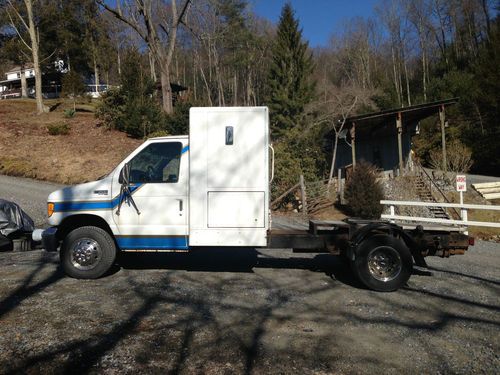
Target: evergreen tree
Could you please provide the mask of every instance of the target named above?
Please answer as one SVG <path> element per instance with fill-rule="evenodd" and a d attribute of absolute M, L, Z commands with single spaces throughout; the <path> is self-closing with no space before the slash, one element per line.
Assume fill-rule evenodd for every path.
<path fill-rule="evenodd" d="M 165 134 L 167 130 L 165 126 L 165 117 L 154 95 L 155 89 L 154 82 L 150 79 L 149 74 L 141 63 L 142 55 L 134 49 L 127 52 L 124 58 L 122 69 L 121 87 L 117 89 L 107 91 L 102 96 L 96 111 L 96 116 L 104 121 L 109 128 L 115 129 L 123 131 L 136 138 L 146 138 L 149 134 L 161 131 Z"/>
<path fill-rule="evenodd" d="M 268 97 L 267 104 L 270 108 L 271 122 L 271 132 L 275 140 L 282 138 L 290 129 L 300 126 L 304 118 L 305 107 L 312 98 L 314 87 L 310 80 L 310 75 L 313 69 L 312 56 L 308 49 L 308 43 L 302 40 L 302 32 L 299 28 L 298 20 L 294 17 L 294 13 L 290 3 L 286 3 L 282 10 L 278 26 L 276 40 L 272 48 L 273 57 L 268 79 Z"/>
<path fill-rule="evenodd" d="M 364 161 L 360 161 L 356 166 L 352 173 L 351 177 L 347 181 L 345 188 L 345 197 L 348 203 L 347 208 L 351 216 L 366 219 L 379 219 L 382 212 L 382 207 L 379 200 L 384 199 L 384 193 L 382 185 L 377 179 L 379 173 L 374 166 Z"/>
<path fill-rule="evenodd" d="M 61 95 L 73 99 L 73 110 L 76 111 L 76 97 L 85 93 L 85 87 L 84 83 L 80 74 L 73 69 L 63 76 L 62 83 L 62 90 Z"/>

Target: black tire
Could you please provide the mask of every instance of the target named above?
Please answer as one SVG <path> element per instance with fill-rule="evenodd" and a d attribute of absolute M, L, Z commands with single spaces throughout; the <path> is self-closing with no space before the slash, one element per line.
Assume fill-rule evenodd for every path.
<path fill-rule="evenodd" d="M 109 233 L 99 227 L 89 226 L 85 226 L 73 230 L 67 235 L 62 244 L 60 253 L 62 266 L 66 274 L 72 277 L 80 279 L 95 279 L 100 277 L 106 273 L 114 263 L 116 256 L 116 247 L 113 239 Z"/>
<path fill-rule="evenodd" d="M 378 234 L 370 237 L 362 241 L 356 250 L 356 254 L 355 259 L 352 263 L 353 270 L 358 279 L 368 288 L 377 291 L 386 292 L 395 291 L 406 284 L 412 273 L 413 265 L 412 256 L 409 250 L 401 239 L 386 235 Z"/>

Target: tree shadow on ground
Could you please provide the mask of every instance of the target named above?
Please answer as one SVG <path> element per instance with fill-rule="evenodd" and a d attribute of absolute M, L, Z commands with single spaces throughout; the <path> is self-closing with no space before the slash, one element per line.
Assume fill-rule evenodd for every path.
<path fill-rule="evenodd" d="M 47 372 L 84 373 L 104 370 L 103 363 L 108 354 L 113 355 L 133 338 L 140 341 L 140 349 L 134 353 L 133 371 L 140 372 L 141 366 L 147 367 L 156 358 L 161 357 L 165 362 L 156 371 L 163 373 L 189 373 L 201 361 L 214 361 L 222 372 L 227 361 L 239 362 L 239 371 L 247 374 L 262 372 L 262 368 L 279 372 L 288 372 L 296 362 L 312 371 L 334 372 L 335 360 L 325 348 L 342 344 L 336 341 L 340 332 L 334 329 L 340 318 L 357 324 L 395 326 L 407 329 L 437 332 L 456 322 L 467 322 L 499 327 L 499 322 L 481 315 L 481 310 L 486 308 L 490 312 L 499 312 L 499 307 L 439 292 L 407 287 L 398 293 L 410 295 L 414 301 L 439 301 L 441 308 L 435 319 L 409 319 L 404 313 L 409 309 L 408 302 L 399 302 L 386 294 L 368 292 L 361 295 L 368 300 L 367 307 L 375 301 L 403 312 L 391 316 L 371 315 L 360 309 L 338 311 L 335 315 L 328 309 L 310 302 L 313 295 L 322 295 L 340 285 L 336 283 L 317 283 L 325 285 L 308 286 L 308 282 L 315 280 L 313 272 L 324 273 L 345 284 L 358 287 L 347 265 L 339 258 L 326 254 L 283 257 L 281 251 L 275 258 L 268 250 L 266 255 L 254 249 L 212 249 L 186 253 L 135 253 L 121 254 L 118 260 L 123 269 L 185 270 L 190 272 L 172 278 L 172 273 L 167 271 L 153 283 L 150 279 L 136 281 L 130 273 L 119 279 L 119 285 L 130 289 L 130 295 L 124 296 L 124 304 L 132 295 L 138 302 L 106 329 L 92 331 L 83 338 L 78 335 L 15 358 L 3 368 L 6 373 Z M 266 347 L 264 339 L 269 333 L 270 321 L 283 326 L 306 318 L 308 322 L 321 323 L 332 327 L 332 331 L 318 332 L 306 341 L 308 346 L 299 349 L 287 346 L 280 349 Z M 265 274 L 243 279 L 237 274 L 221 279 L 211 277 L 209 286 L 203 285 L 207 280 L 198 278 L 195 271 L 251 273 L 257 268 L 304 270 L 311 271 L 286 284 Z M 43 280 L 31 286 L 35 275 L 44 268 L 42 263 L 29 274 L 23 282 L 0 306 L 6 301 L 10 312 L 16 305 L 15 298 L 26 299 L 62 277 L 60 271 L 56 270 Z M 382 360 L 360 352 L 355 359 L 360 363 L 373 363 L 383 366 Z M 288 303 L 294 298 L 294 290 L 304 291 L 294 308 L 290 311 Z M 417 303 L 414 307 L 424 318 L 429 312 L 429 305 Z M 257 284 L 260 292 L 245 298 L 243 291 Z M 451 304 L 473 310 L 455 313 L 446 309 Z M 296 332 L 288 333 L 292 337 L 304 339 L 303 326 L 299 325 Z M 202 335 L 201 343 L 199 332 L 208 329 L 211 335 Z M 227 314 L 235 317 L 227 320 L 221 317 Z M 187 293 L 180 285 L 190 285 Z M 143 325 L 153 325 L 144 332 Z M 119 367 L 118 372 L 125 372 L 126 367 Z M 430 344 L 429 353 L 436 349 Z M 227 299 L 232 291 L 234 299 Z M 293 363 L 285 362 L 292 357 Z"/>
<path fill-rule="evenodd" d="M 117 272 L 120 268 L 127 269 L 158 269 L 185 270 L 191 272 L 235 272 L 252 273 L 257 268 L 280 269 L 299 269 L 322 273 L 349 286 L 365 289 L 363 285 L 354 277 L 347 262 L 340 257 L 327 254 L 318 254 L 312 257 L 297 256 L 287 257 L 269 255 L 269 251 L 265 254 L 253 248 L 208 248 L 179 253 L 132 253 L 122 252 L 117 258 L 117 267 L 113 272 Z"/>
<path fill-rule="evenodd" d="M 38 264 L 24 279 L 18 287 L 8 295 L 0 301 L 0 318 L 4 315 L 13 310 L 25 300 L 32 296 L 37 294 L 49 286 L 55 283 L 64 277 L 64 273 L 60 267 L 58 267 L 47 276 L 41 280 L 33 284 L 32 283 L 36 276 L 40 273 L 50 264 L 54 264 L 55 261 L 44 258 Z"/>
<path fill-rule="evenodd" d="M 500 281 L 496 280 L 489 279 L 482 277 L 477 276 L 463 273 L 464 272 L 458 272 L 444 269 L 435 267 L 428 266 L 428 269 L 433 271 L 437 271 L 452 275 L 468 278 L 482 282 L 489 284 L 494 284 L 492 285 L 500 286 Z"/>

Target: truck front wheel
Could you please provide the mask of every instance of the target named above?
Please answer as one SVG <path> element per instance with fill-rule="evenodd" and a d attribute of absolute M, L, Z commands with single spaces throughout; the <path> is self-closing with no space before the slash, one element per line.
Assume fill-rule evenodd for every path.
<path fill-rule="evenodd" d="M 61 251 L 61 263 L 66 274 L 72 277 L 80 279 L 95 279 L 100 277 L 106 273 L 114 263 L 116 255 L 116 247 L 112 237 L 104 230 L 98 227 L 90 226 L 85 226 L 73 230 L 67 235 L 62 244 Z"/>
<path fill-rule="evenodd" d="M 353 270 L 361 282 L 367 287 L 373 290 L 385 292 L 394 291 L 405 285 L 412 273 L 412 269 L 413 265 L 411 253 L 402 240 L 388 235 L 379 234 L 370 237 L 365 240 L 358 246 L 353 264 Z"/>

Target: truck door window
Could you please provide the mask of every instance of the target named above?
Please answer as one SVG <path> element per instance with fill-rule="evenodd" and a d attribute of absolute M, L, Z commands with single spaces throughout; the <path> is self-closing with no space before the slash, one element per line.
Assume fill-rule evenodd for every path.
<path fill-rule="evenodd" d="M 149 145 L 144 149 L 129 162 L 130 166 L 130 183 L 175 183 L 178 181 L 182 146 L 182 142 L 165 142 L 163 143 L 153 143 Z"/>

